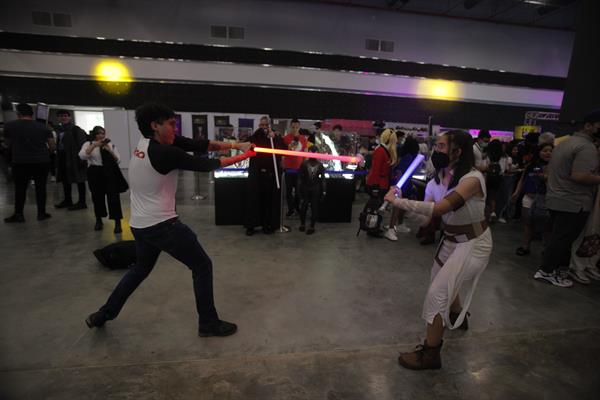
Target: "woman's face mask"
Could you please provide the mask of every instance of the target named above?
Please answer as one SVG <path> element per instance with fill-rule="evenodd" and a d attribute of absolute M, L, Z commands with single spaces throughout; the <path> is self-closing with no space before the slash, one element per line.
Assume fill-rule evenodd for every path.
<path fill-rule="evenodd" d="M 432 153 L 431 160 L 433 165 L 436 170 L 440 170 L 448 167 L 450 163 L 450 160 L 449 155 L 443 152 L 435 151 Z"/>

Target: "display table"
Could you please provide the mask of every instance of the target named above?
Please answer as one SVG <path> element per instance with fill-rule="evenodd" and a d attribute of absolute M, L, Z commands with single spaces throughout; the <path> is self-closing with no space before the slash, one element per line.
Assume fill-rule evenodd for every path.
<path fill-rule="evenodd" d="M 215 176 L 214 182 L 215 200 L 215 225 L 243 225 L 246 200 L 246 192 L 247 176 L 235 176 L 219 177 Z M 354 180 L 337 177 L 326 178 L 326 196 L 324 196 L 320 205 L 318 222 L 352 222 L 352 206 L 355 194 Z M 280 200 L 274 204 L 275 211 L 273 215 L 272 227 L 280 227 Z"/>

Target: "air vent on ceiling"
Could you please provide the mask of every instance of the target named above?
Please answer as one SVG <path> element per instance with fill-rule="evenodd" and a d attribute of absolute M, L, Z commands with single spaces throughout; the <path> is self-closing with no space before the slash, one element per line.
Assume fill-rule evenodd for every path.
<path fill-rule="evenodd" d="M 37 11 L 33 11 L 32 14 L 32 21 L 34 25 L 44 25 L 48 26 L 52 25 L 51 18 L 51 14 L 48 12 Z"/>
<path fill-rule="evenodd" d="M 211 37 L 216 38 L 227 38 L 227 27 L 225 26 L 211 26 Z"/>
<path fill-rule="evenodd" d="M 393 52 L 394 50 L 394 42 L 390 41 L 386 41 L 382 40 L 380 43 L 380 50 L 383 52 Z"/>
<path fill-rule="evenodd" d="M 228 37 L 231 39 L 244 39 L 244 28 L 240 27 L 230 27 L 232 26 L 228 27 Z"/>
<path fill-rule="evenodd" d="M 379 40 L 370 39 L 366 39 L 365 44 L 365 48 L 368 50 L 375 51 L 379 51 Z"/>
<path fill-rule="evenodd" d="M 71 27 L 72 25 L 71 20 L 71 16 L 70 14 L 58 13 L 53 13 L 53 18 L 54 26 L 61 27 Z"/>

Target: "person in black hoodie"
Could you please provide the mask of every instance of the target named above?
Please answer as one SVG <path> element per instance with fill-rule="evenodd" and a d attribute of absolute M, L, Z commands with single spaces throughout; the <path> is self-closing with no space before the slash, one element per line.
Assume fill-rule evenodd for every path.
<path fill-rule="evenodd" d="M 304 230 L 309 235 L 315 233 L 315 226 L 319 212 L 319 203 L 322 195 L 325 191 L 325 168 L 321 162 L 314 158 L 307 158 L 301 165 L 298 172 L 298 189 L 301 199 L 300 217 L 301 223 L 299 229 L 302 233 Z M 307 209 L 310 204 L 311 216 L 310 227 L 306 230 L 305 226 Z M 311 146 L 309 151 L 314 153 L 318 151 L 317 146 Z"/>
<path fill-rule="evenodd" d="M 281 177 L 281 156 L 276 157 L 277 166 L 276 171 L 272 154 L 260 153 L 250 159 L 247 182 L 245 219 L 244 223 L 248 237 L 253 235 L 256 226 L 261 225 L 264 233 L 269 234 L 274 233 L 274 224 L 279 221 L 280 213 L 275 206 L 280 198 L 281 189 L 276 186 L 276 174 Z M 261 117 L 259 127 L 249 139 L 256 147 L 271 148 L 271 139 L 273 142 L 273 147 L 277 149 L 288 149 L 283 140 L 271 129 L 268 117 Z"/>
<path fill-rule="evenodd" d="M 80 158 L 88 162 L 87 174 L 87 178 L 94 206 L 94 211 L 96 219 L 94 230 L 102 230 L 103 227 L 102 218 L 107 216 L 111 219 L 115 221 L 114 233 L 122 233 L 121 220 L 123 218 L 119 194 L 128 190 L 128 185 L 121 172 L 118 165 L 120 160 L 120 156 L 115 145 L 106 136 L 105 129 L 100 126 L 95 126 L 91 132 L 90 140 L 84 143 L 79 153 Z M 108 205 L 108 214 L 107 211 L 106 202 Z"/>

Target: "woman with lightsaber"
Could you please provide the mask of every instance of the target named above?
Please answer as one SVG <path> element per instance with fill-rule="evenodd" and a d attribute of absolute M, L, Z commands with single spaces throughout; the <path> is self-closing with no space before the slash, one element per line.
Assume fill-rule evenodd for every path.
<path fill-rule="evenodd" d="M 444 222 L 444 236 L 435 256 L 431 272 L 431 280 L 424 303 L 422 316 L 427 323 L 426 341 L 413 352 L 400 354 L 398 361 L 401 366 L 416 370 L 441 368 L 440 351 L 442 347 L 444 327 L 468 329 L 467 312 L 480 276 L 487 266 L 492 248 L 492 236 L 485 219 L 485 208 L 486 192 L 485 179 L 481 173 L 474 168 L 473 144 L 471 136 L 464 131 L 454 130 L 446 133 L 438 138 L 432 158 L 433 165 L 442 177 L 442 183 L 447 189 L 445 197 L 436 202 L 426 202 L 403 199 L 397 187 L 392 187 L 385 197 L 392 205 L 413 214 L 423 226 L 433 217 L 441 216 Z M 462 306 L 458 293 L 466 282 L 470 283 Z"/>

